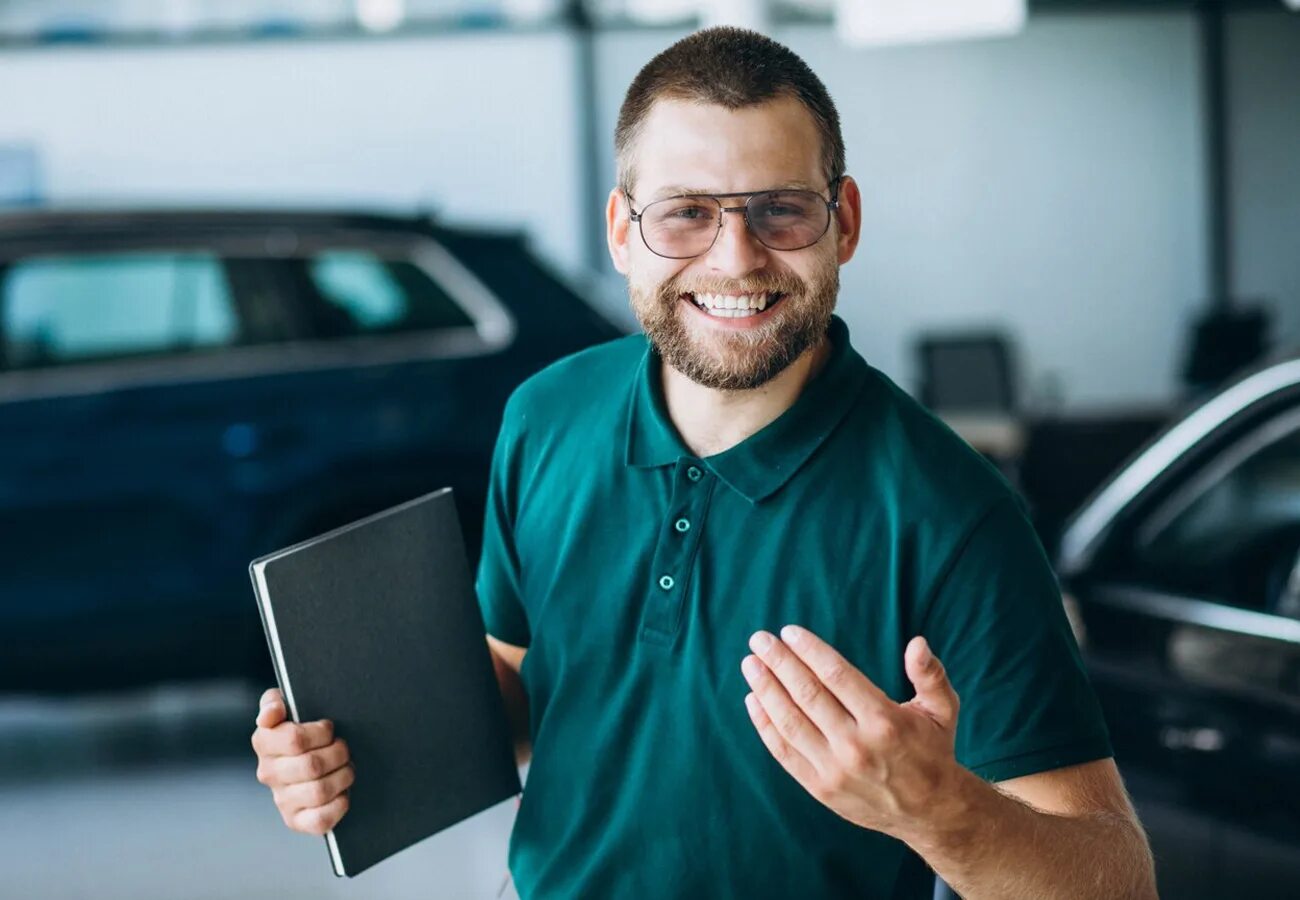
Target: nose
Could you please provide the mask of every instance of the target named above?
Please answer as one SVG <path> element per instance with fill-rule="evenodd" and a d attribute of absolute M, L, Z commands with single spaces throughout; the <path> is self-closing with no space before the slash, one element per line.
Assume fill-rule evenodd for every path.
<path fill-rule="evenodd" d="M 769 250 L 752 234 L 747 225 L 742 211 L 723 211 L 720 231 L 707 256 L 707 264 L 712 271 L 727 278 L 740 279 L 766 264 Z"/>

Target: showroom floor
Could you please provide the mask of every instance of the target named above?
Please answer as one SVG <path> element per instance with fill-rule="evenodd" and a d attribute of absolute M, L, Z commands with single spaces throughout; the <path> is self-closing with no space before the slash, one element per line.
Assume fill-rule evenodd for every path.
<path fill-rule="evenodd" d="M 53 701 L 0 698 L 0 871 L 5 872 L 3 895 L 38 900 L 176 900 L 241 900 L 356 897 L 362 883 L 366 898 L 484 900 L 515 896 L 504 885 L 508 839 L 516 805 L 511 799 L 359 875 L 356 882 L 334 877 L 323 839 L 289 832 L 282 824 L 266 789 L 254 779 L 255 759 L 248 744 L 257 695 L 237 686 L 216 685 L 193 688 L 160 688 L 120 697 Z"/>
<path fill-rule="evenodd" d="M 506 855 L 516 804 L 509 800 L 362 873 L 355 882 L 334 877 L 323 839 L 291 832 L 283 826 L 266 789 L 255 780 L 255 760 L 249 742 L 258 692 L 236 684 L 158 687 L 121 695 L 59 699 L 0 698 L 0 897 L 40 900 L 318 900 L 361 897 L 376 900 L 518 900 L 506 879 Z M 1215 845 L 1227 840 L 1254 847 L 1258 840 L 1248 835 L 1231 835 L 1172 806 L 1151 801 L 1138 805 L 1143 822 L 1167 835 L 1181 834 L 1185 844 Z M 1153 847 L 1162 864 L 1162 894 L 1176 898 L 1213 878 L 1209 860 L 1181 858 L 1176 845 Z"/>

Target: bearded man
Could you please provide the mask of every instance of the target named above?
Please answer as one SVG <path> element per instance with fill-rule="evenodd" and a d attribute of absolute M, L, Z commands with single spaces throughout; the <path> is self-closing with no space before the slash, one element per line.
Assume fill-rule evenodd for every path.
<path fill-rule="evenodd" d="M 936 872 L 965 898 L 1155 898 L 1151 852 L 1123 785 L 1048 562 L 1016 495 L 990 465 L 856 353 L 837 307 L 839 267 L 851 261 L 860 237 L 861 193 L 848 173 L 837 111 L 820 79 L 789 48 L 753 32 L 720 27 L 691 34 L 649 61 L 630 86 L 616 126 L 617 181 L 605 208 L 608 246 L 644 332 L 583 351 L 532 376 L 510 397 L 495 450 L 477 588 L 501 688 L 530 768 L 510 844 L 510 867 L 521 898 L 930 898 Z M 352 775 L 345 749 L 321 723 L 291 724 L 272 689 L 253 737 L 283 816 L 295 829 L 321 834 L 345 814 Z"/>

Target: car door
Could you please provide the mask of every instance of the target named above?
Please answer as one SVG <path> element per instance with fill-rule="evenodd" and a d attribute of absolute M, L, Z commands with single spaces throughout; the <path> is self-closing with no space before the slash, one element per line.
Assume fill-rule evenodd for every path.
<path fill-rule="evenodd" d="M 312 468 L 283 473 L 274 480 L 296 497 L 269 510 L 267 540 L 300 539 L 442 486 L 454 487 L 468 542 L 473 544 L 482 513 L 479 501 L 500 413 L 510 389 L 526 374 L 512 355 L 515 322 L 501 302 L 431 241 L 413 235 L 317 234 L 299 234 L 293 253 L 237 262 L 258 266 L 283 302 L 291 306 L 305 339 L 296 349 L 299 368 L 264 382 L 249 411 L 260 432 L 300 443 Z M 275 545 L 255 548 L 265 553 Z"/>
<path fill-rule="evenodd" d="M 1162 870 L 1162 891 L 1170 897 L 1295 897 L 1300 877 L 1300 675 L 1300 404 L 1284 403 L 1245 424 L 1235 421 L 1227 438 L 1201 442 L 1210 448 L 1132 508 L 1098 554 L 1094 565 L 1072 581 L 1083 623 L 1085 657 L 1107 714 L 1120 762 L 1142 807 L 1143 796 L 1154 812 L 1146 821 Z"/>
<path fill-rule="evenodd" d="M 202 652 L 220 652 L 210 639 L 212 606 L 206 604 L 222 548 L 225 500 L 221 373 L 230 368 L 228 353 L 252 337 L 239 317 L 223 263 L 213 253 L 190 250 L 57 251 L 10 260 L 0 271 L 0 432 L 0 513 L 6 525 L 0 573 L 0 604 L 6 673 L 33 678 L 35 687 L 95 687 L 134 677 L 133 667 L 156 666 L 160 650 L 182 670 L 198 662 Z"/>

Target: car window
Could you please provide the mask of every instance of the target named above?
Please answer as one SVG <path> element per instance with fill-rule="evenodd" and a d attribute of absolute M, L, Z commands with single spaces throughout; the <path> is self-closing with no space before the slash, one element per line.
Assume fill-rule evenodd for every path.
<path fill-rule="evenodd" d="M 407 332 L 473 326 L 473 320 L 437 283 L 425 270 L 409 260 L 381 257 L 366 251 L 341 249 L 320 252 L 309 259 L 307 268 L 314 288 L 326 306 L 318 316 L 321 330 L 328 334 L 362 334 Z"/>
<path fill-rule="evenodd" d="M 230 291 L 218 258 L 202 253 L 134 253 L 31 258 L 9 264 L 0 276 L 0 333 L 3 343 L 2 365 L 13 370 L 112 358 L 193 351 L 235 343 L 239 328 Z"/>
<path fill-rule="evenodd" d="M 1232 604 L 1271 611 L 1284 590 L 1300 548 L 1300 414 L 1294 411 L 1254 431 L 1228 449 L 1194 476 L 1138 529 L 1135 550 L 1136 561 L 1149 579 L 1171 588 L 1208 593 Z"/>

